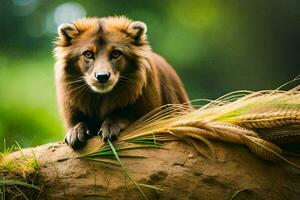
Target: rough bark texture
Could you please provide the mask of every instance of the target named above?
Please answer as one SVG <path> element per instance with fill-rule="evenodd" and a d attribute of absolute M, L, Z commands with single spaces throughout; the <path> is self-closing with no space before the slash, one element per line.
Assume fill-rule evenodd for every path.
<path fill-rule="evenodd" d="M 300 171 L 285 164 L 274 163 L 263 160 L 254 155 L 245 147 L 238 145 L 213 142 L 216 152 L 216 159 L 207 159 L 197 153 L 194 148 L 183 142 L 170 142 L 165 145 L 163 149 L 150 149 L 132 150 L 133 155 L 144 155 L 148 158 L 132 158 L 122 159 L 127 170 L 137 182 L 155 185 L 163 189 L 163 191 L 145 188 L 143 189 L 149 199 L 164 199 L 169 200 L 174 199 L 192 199 L 211 200 L 222 199 L 284 199 L 295 200 L 300 198 Z M 83 152 L 75 152 L 64 144 L 56 143 L 23 150 L 24 154 L 30 156 L 33 150 L 41 165 L 40 174 L 40 183 L 44 185 L 42 193 L 39 199 L 47 200 L 72 199 L 70 200 L 123 199 L 135 200 L 144 198 L 138 190 L 128 178 L 124 179 L 124 174 L 119 166 L 91 161 L 71 158 Z M 99 139 L 92 139 L 83 151 L 86 152 L 96 148 L 99 143 Z M 296 163 L 300 165 L 300 158 L 288 158 Z M 21 156 L 18 152 L 10 156 Z M 203 152 L 208 151 L 203 146 Z"/>

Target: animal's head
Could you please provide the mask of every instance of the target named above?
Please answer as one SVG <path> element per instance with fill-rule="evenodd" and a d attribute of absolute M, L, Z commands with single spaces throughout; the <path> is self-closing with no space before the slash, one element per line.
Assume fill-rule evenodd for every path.
<path fill-rule="evenodd" d="M 86 18 L 78 20 L 72 23 L 63 24 L 58 27 L 58 38 L 54 52 L 58 62 L 64 62 L 65 72 L 73 76 L 81 77 L 89 86 L 94 92 L 101 93 L 109 93 L 118 84 L 122 84 L 133 82 L 137 71 L 141 71 L 141 65 L 147 68 L 145 58 L 150 49 L 146 36 L 147 28 L 144 22 L 137 21 L 133 21 L 125 17 L 109 17 L 105 18 Z"/>

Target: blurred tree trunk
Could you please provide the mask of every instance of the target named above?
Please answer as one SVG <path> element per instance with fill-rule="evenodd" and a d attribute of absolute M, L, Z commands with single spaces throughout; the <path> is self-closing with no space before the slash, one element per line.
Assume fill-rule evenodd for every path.
<path fill-rule="evenodd" d="M 238 145 L 213 142 L 216 152 L 216 159 L 205 158 L 197 153 L 194 148 L 183 142 L 169 142 L 161 149 L 148 149 L 132 150 L 132 155 L 145 155 L 147 158 L 132 158 L 122 159 L 125 167 L 130 175 L 139 183 L 151 184 L 164 190 L 163 191 L 141 187 L 149 199 L 204 199 L 272 199 L 300 199 L 300 171 L 284 164 L 274 163 L 263 160 L 255 156 L 245 147 Z M 30 149 L 23 149 L 24 156 L 32 156 L 32 149 L 41 166 L 39 181 L 43 186 L 39 199 L 48 200 L 70 199 L 75 200 L 116 199 L 116 200 L 125 199 L 136 200 L 144 198 L 129 178 L 126 178 L 120 166 L 75 158 L 79 154 L 93 150 L 99 145 L 99 139 L 91 139 L 84 150 L 80 152 L 75 152 L 63 143 L 48 144 Z M 292 158 L 294 162 L 300 164 L 300 158 Z M 9 156 L 14 157 L 22 156 L 17 152 Z M 202 152 L 206 152 L 204 146 Z"/>

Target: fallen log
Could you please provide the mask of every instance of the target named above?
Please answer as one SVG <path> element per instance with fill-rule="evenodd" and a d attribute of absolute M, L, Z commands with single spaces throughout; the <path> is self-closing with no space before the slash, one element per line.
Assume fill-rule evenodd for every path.
<path fill-rule="evenodd" d="M 246 147 L 235 144 L 212 142 L 214 148 L 216 152 L 215 158 L 210 157 L 206 158 L 199 154 L 194 147 L 183 141 L 173 141 L 165 144 L 162 148 L 142 149 L 135 149 L 130 152 L 134 155 L 142 155 L 144 158 L 122 158 L 122 162 L 126 171 L 136 182 L 147 186 L 139 185 L 148 199 L 218 199 L 299 199 L 300 193 L 300 171 L 284 163 L 275 163 L 261 159 L 253 154 Z M 134 183 L 125 175 L 122 167 L 112 164 L 93 161 L 80 158 L 78 156 L 97 149 L 100 143 L 100 139 L 96 137 L 89 141 L 84 149 L 76 152 L 63 143 L 56 143 L 25 149 L 6 156 L 3 160 L 15 160 L 35 157 L 39 165 L 39 170 L 34 183 L 40 187 L 40 191 L 33 188 L 22 187 L 22 193 L 30 199 L 52 200 L 67 199 L 77 200 L 112 199 L 128 199 L 132 200 L 139 199 L 145 199 Z M 300 164 L 300 158 L 287 157 L 296 164 Z M 208 148 L 200 145 L 201 151 L 205 152 Z M 15 195 L 6 193 L 7 200 Z M 21 195 L 16 199 L 24 199 Z"/>

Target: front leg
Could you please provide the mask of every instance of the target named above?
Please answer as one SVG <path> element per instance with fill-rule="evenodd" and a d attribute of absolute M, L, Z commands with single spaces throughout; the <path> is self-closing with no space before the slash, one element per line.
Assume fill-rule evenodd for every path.
<path fill-rule="evenodd" d="M 129 120 L 118 117 L 114 117 L 110 116 L 105 119 L 101 127 L 102 137 L 104 141 L 107 141 L 108 139 L 111 141 L 115 141 L 117 138 L 120 132 L 126 128 L 130 125 L 130 121 Z"/>
<path fill-rule="evenodd" d="M 89 132 L 88 125 L 85 123 L 87 120 L 83 113 L 81 112 L 77 109 L 68 105 L 67 103 L 63 108 L 64 120 L 64 124 L 67 131 L 66 135 L 65 136 L 65 143 L 72 147 L 74 149 L 78 149 L 84 146 L 85 145 L 88 138 Z"/>

